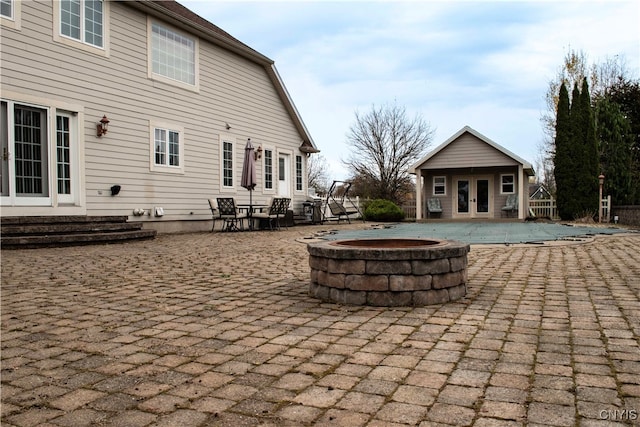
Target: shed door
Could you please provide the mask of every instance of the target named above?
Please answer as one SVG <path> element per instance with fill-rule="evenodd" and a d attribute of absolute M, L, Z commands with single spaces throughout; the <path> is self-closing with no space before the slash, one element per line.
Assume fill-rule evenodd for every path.
<path fill-rule="evenodd" d="M 488 218 L 492 217 L 492 190 L 491 192 L 492 181 L 491 177 L 485 176 L 479 176 L 477 177 L 459 177 L 455 179 L 456 185 L 456 197 L 453 208 L 454 216 L 460 218 Z"/>

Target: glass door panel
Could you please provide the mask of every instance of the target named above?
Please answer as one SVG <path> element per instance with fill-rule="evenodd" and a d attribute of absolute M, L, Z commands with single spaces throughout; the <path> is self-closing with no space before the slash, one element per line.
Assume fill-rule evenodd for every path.
<path fill-rule="evenodd" d="M 457 180 L 457 213 L 469 213 L 469 180 Z"/>
<path fill-rule="evenodd" d="M 48 196 L 48 161 L 46 127 L 46 111 L 39 109 L 27 107 L 15 106 L 14 116 L 15 162 L 15 187 L 16 195 L 20 197 L 39 197 Z"/>
<path fill-rule="evenodd" d="M 476 182 L 476 213 L 489 213 L 489 180 L 485 179 L 477 179 Z"/>
<path fill-rule="evenodd" d="M 8 112 L 7 103 L 3 102 L 0 105 L 0 147 L 1 151 L 0 172 L 0 182 L 1 196 L 9 196 L 9 154 L 8 133 L 9 129 L 8 120 Z"/>

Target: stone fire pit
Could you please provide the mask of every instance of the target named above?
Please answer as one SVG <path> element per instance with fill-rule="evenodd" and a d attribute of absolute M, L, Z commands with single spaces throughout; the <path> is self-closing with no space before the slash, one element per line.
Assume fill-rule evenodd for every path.
<path fill-rule="evenodd" d="M 468 244 L 456 241 L 428 239 L 397 239 L 360 239 L 316 242 L 308 244 L 309 262 L 311 269 L 310 295 L 325 301 L 351 305 L 390 306 L 422 306 L 449 302 L 463 297 L 466 293 L 467 271 L 467 254 L 470 249 Z"/>

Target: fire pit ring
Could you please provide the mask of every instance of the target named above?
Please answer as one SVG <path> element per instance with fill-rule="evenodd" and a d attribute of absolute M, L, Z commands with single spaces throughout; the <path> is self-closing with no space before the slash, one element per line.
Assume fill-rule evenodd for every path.
<path fill-rule="evenodd" d="M 377 239 L 360 239 L 314 242 L 308 244 L 309 262 L 311 268 L 309 294 L 321 300 L 349 305 L 390 306 L 421 306 L 444 303 L 462 298 L 466 293 L 467 271 L 467 255 L 470 249 L 469 244 L 457 241 L 419 238 L 381 238 Z"/>

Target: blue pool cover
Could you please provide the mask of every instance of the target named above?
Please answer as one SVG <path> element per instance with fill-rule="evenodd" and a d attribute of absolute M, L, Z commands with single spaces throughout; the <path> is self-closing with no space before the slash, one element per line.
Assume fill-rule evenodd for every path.
<path fill-rule="evenodd" d="M 538 243 L 549 241 L 577 239 L 602 234 L 609 235 L 619 233 L 630 233 L 628 229 L 605 227 L 575 226 L 556 223 L 530 222 L 510 222 L 506 223 L 488 222 L 440 222 L 436 223 L 411 223 L 379 224 L 373 225 L 370 229 L 358 230 L 339 230 L 322 237 L 327 240 L 370 238 L 431 238 L 463 241 L 472 244 L 503 244 Z"/>

